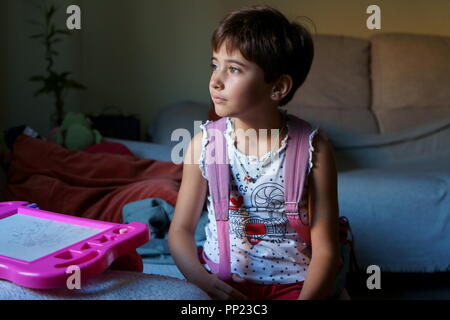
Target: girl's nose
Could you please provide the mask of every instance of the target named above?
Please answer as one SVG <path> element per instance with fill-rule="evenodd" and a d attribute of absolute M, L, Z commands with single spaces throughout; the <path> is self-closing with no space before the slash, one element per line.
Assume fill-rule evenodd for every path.
<path fill-rule="evenodd" d="M 211 82 L 211 88 L 215 90 L 223 90 L 223 84 L 220 82 L 214 81 L 216 82 Z"/>
<path fill-rule="evenodd" d="M 212 76 L 210 81 L 210 85 L 212 89 L 218 90 L 219 89 L 223 89 L 223 81 L 221 81 L 219 77 Z"/>
<path fill-rule="evenodd" d="M 211 88 L 214 89 L 218 90 L 219 89 L 223 89 L 224 83 L 223 78 L 222 80 L 222 75 L 218 70 L 211 75 L 210 84 Z"/>

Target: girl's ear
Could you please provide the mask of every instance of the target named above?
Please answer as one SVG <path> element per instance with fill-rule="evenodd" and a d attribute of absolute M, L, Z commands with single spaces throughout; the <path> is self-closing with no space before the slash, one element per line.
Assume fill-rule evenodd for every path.
<path fill-rule="evenodd" d="M 286 74 L 283 74 L 275 83 L 275 84 L 272 89 L 271 97 L 276 99 L 280 99 L 280 100 L 286 96 L 290 91 L 293 85 L 293 81 L 291 76 Z"/>

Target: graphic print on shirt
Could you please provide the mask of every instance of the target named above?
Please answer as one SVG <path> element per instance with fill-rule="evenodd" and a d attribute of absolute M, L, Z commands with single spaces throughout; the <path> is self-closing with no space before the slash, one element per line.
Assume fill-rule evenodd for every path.
<path fill-rule="evenodd" d="M 259 185 L 253 191 L 251 195 L 252 207 L 256 207 L 265 209 L 270 210 L 274 210 L 281 209 L 284 204 L 284 187 L 277 183 L 268 182 Z"/>
<path fill-rule="evenodd" d="M 274 242 L 284 237 L 287 231 L 286 226 L 288 219 L 283 215 L 276 217 L 273 212 L 282 208 L 284 201 L 284 192 L 282 186 L 276 183 L 263 183 L 256 188 L 252 193 L 251 198 L 251 208 L 262 209 L 257 211 L 265 212 L 269 215 L 266 218 L 256 214 L 251 214 L 242 209 L 242 196 L 230 196 L 230 209 L 233 209 L 230 213 L 229 219 L 230 232 L 238 238 L 242 239 L 246 238 L 250 244 L 255 245 L 264 240 Z"/>

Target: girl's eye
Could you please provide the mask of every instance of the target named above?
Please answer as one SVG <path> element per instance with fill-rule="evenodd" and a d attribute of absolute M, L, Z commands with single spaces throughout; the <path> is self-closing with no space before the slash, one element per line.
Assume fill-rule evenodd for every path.
<path fill-rule="evenodd" d="M 228 68 L 230 69 L 232 73 L 239 73 L 241 72 L 240 69 L 233 67 Z M 214 64 L 210 64 L 210 66 L 214 71 L 216 67 L 216 65 Z"/>
<path fill-rule="evenodd" d="M 237 71 L 233 73 L 240 73 L 240 70 L 239 69 L 234 67 L 230 67 L 230 71 L 231 69 L 232 71 L 235 70 Z"/>

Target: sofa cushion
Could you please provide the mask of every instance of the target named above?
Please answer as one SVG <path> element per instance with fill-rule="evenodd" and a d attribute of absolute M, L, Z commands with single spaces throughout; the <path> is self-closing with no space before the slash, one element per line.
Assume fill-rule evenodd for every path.
<path fill-rule="evenodd" d="M 373 110 L 378 118 L 381 132 L 390 132 L 405 128 L 410 128 L 428 122 L 450 116 L 450 56 L 450 37 L 425 35 L 392 33 L 393 34 L 379 34 L 372 37 L 372 66 Z"/>
<path fill-rule="evenodd" d="M 301 117 L 308 121 L 321 123 L 325 131 L 333 131 L 339 129 L 351 132 L 368 133 L 378 133 L 376 120 L 370 109 L 370 98 L 369 49 L 370 42 L 367 40 L 344 36 L 326 35 L 313 35 L 315 50 L 314 57 L 310 72 L 305 82 L 297 91 L 291 102 L 285 106 L 290 113 Z"/>
<path fill-rule="evenodd" d="M 287 107 L 286 109 L 289 113 L 301 118 L 309 122 L 313 125 L 322 128 L 329 137 L 339 134 L 378 134 L 378 125 L 372 112 L 368 109 L 356 108 L 315 108 L 311 107 L 299 108 L 295 108 Z"/>
<path fill-rule="evenodd" d="M 315 35 L 313 38 L 315 50 L 314 57 L 310 72 L 304 84 L 296 93 L 292 101 L 297 107 L 317 107 L 326 108 L 330 107 L 341 108 L 369 108 L 370 100 L 369 59 L 369 46 L 370 42 L 367 40 L 344 36 L 326 35 Z"/>

